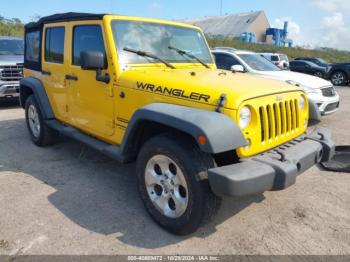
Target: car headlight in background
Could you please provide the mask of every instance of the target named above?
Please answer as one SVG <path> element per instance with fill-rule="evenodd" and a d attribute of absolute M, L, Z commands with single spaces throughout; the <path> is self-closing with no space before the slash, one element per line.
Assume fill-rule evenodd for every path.
<path fill-rule="evenodd" d="M 302 94 L 299 99 L 299 107 L 301 111 L 303 111 L 305 107 L 306 101 L 304 96 Z"/>
<path fill-rule="evenodd" d="M 247 106 L 245 106 L 241 108 L 239 115 L 239 125 L 242 130 L 246 129 L 249 125 L 251 121 L 252 115 L 250 108 Z"/>

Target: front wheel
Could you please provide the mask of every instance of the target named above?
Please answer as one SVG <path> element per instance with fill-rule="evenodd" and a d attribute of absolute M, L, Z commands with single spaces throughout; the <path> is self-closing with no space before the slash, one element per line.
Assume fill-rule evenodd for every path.
<path fill-rule="evenodd" d="M 192 233 L 198 229 L 202 222 L 210 218 L 218 208 L 221 200 L 213 194 L 209 186 L 207 174 L 208 169 L 214 167 L 214 161 L 211 155 L 201 152 L 196 144 L 186 137 L 170 135 L 161 135 L 150 139 L 142 148 L 138 157 L 137 164 L 137 170 L 139 185 L 139 190 L 147 210 L 151 216 L 160 226 L 173 233 L 179 235 L 186 235 Z"/>
<path fill-rule="evenodd" d="M 38 146 L 45 146 L 50 145 L 56 142 L 58 138 L 58 132 L 57 132 L 46 125 L 41 111 L 36 100 L 33 95 L 26 100 L 25 107 L 26 124 L 32 141 Z"/>
<path fill-rule="evenodd" d="M 346 75 L 342 72 L 335 72 L 331 77 L 331 81 L 333 84 L 338 86 L 345 85 L 347 80 Z"/>

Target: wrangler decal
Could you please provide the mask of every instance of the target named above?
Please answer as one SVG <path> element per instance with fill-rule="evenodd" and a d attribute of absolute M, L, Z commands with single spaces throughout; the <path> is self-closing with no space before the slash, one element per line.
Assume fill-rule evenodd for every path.
<path fill-rule="evenodd" d="M 196 101 L 203 101 L 207 103 L 209 103 L 210 96 L 205 94 L 202 94 L 195 92 L 188 93 L 184 90 L 160 86 L 156 86 L 153 84 L 145 83 L 141 82 L 137 82 L 137 88 L 146 91 L 150 92 L 155 93 L 177 97 L 188 99 Z"/>

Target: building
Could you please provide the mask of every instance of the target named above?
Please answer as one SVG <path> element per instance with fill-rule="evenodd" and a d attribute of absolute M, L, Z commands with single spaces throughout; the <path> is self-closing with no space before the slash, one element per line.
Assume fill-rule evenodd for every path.
<path fill-rule="evenodd" d="M 252 12 L 237 14 L 232 14 L 223 16 L 209 17 L 185 20 L 183 22 L 195 25 L 201 27 L 206 34 L 213 36 L 236 37 L 240 37 L 242 33 L 248 32 L 255 33 L 257 42 L 266 42 L 266 30 L 271 27 L 266 15 L 264 11 L 258 11 L 256 12 Z"/>

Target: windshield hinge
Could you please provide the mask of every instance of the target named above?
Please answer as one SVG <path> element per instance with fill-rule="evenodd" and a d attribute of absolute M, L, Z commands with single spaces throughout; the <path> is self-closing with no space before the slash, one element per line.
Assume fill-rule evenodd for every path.
<path fill-rule="evenodd" d="M 215 111 L 219 113 L 222 113 L 222 107 L 225 106 L 225 105 L 227 101 L 227 95 L 225 94 L 221 94 L 219 100 L 217 107 Z"/>

